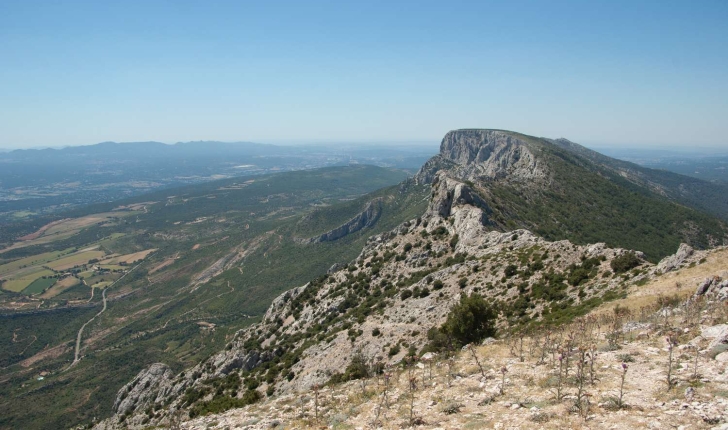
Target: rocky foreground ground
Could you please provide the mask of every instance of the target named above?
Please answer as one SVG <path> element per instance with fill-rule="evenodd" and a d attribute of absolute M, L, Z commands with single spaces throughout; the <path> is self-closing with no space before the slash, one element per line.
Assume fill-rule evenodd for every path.
<path fill-rule="evenodd" d="M 272 397 L 253 405 L 186 421 L 180 416 L 171 426 L 187 429 L 293 429 L 316 428 L 351 429 L 382 428 L 465 429 L 555 429 L 578 428 L 612 429 L 633 428 L 672 429 L 728 429 L 728 323 L 728 308 L 724 291 L 728 274 L 728 250 L 721 249 L 708 254 L 703 263 L 659 276 L 643 286 L 633 286 L 627 299 L 607 303 L 568 326 L 516 335 L 458 351 L 452 358 L 429 354 L 412 361 L 410 365 L 392 365 L 379 374 L 369 378 Z"/>

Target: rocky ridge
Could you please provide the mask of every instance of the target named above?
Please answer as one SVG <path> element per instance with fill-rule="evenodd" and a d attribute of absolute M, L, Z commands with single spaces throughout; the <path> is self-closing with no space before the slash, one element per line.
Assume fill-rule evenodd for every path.
<path fill-rule="evenodd" d="M 509 232 L 487 231 L 487 213 L 468 198 L 467 184 L 444 178 L 442 183 L 454 189 L 452 198 L 433 198 L 425 217 L 408 222 L 391 232 L 372 237 L 358 258 L 344 269 L 283 294 L 273 301 L 261 323 L 240 332 L 227 348 L 199 365 L 174 377 L 166 366 L 158 364 L 142 372 L 127 386 L 121 390 L 115 406 L 116 415 L 103 425 L 132 427 L 168 421 L 170 408 L 187 407 L 185 393 L 206 390 L 210 382 L 232 375 L 254 374 L 260 393 L 282 394 L 305 390 L 324 383 L 350 364 L 352 356 L 360 353 L 369 360 L 396 363 L 406 355 L 409 348 L 420 349 L 427 343 L 427 329 L 443 322 L 450 308 L 462 294 L 480 293 L 505 310 L 500 316 L 500 325 L 503 329 L 523 321 L 557 315 L 565 308 L 580 306 L 587 310 L 608 295 L 615 297 L 623 293 L 629 284 L 648 279 L 660 270 L 642 259 L 634 271 L 618 275 L 611 272 L 610 263 L 628 251 L 608 248 L 603 243 L 579 247 L 567 241 L 549 242 L 525 230 Z M 695 262 L 704 257 L 704 251 L 687 252 L 682 246 L 682 252 L 661 267 L 675 269 Z M 568 280 L 586 261 L 591 265 L 580 281 Z M 263 369 L 274 364 L 279 371 L 271 378 Z M 198 400 L 209 401 L 215 396 L 210 392 Z M 446 208 L 447 217 L 440 216 L 442 208 Z M 155 409 L 160 412 L 151 415 L 146 412 Z"/>
<path fill-rule="evenodd" d="M 365 228 L 373 226 L 378 220 L 382 212 L 382 203 L 381 199 L 376 199 L 366 204 L 365 208 L 351 219 L 342 225 L 336 228 L 326 232 L 318 236 L 307 239 L 299 239 L 298 243 L 309 244 L 335 241 L 348 235 L 359 231 Z"/>
<path fill-rule="evenodd" d="M 691 301 L 706 294 L 715 298 L 728 274 L 725 269 L 716 271 L 707 279 L 718 280 L 715 291 L 691 293 L 690 281 L 702 285 L 701 276 L 728 262 L 728 249 L 696 253 L 709 267 L 691 259 L 672 272 L 656 273 L 643 289 L 631 282 L 629 293 L 647 289 L 653 300 L 649 306 L 635 307 L 639 300 L 629 295 L 615 304 L 631 311 L 618 325 L 622 337 L 616 347 L 610 347 L 614 331 L 610 304 L 586 319 L 599 327 L 595 332 L 598 385 L 590 385 L 589 392 L 593 399 L 586 419 L 590 428 L 611 428 L 628 425 L 644 428 L 661 428 L 666 425 L 695 425 L 699 428 L 712 428 L 728 419 L 728 400 L 716 394 L 728 389 L 728 375 L 725 367 L 728 357 L 728 327 L 715 322 L 725 321 L 725 305 L 711 308 L 710 301 L 691 311 Z M 525 426 L 539 424 L 545 428 L 580 427 L 585 420 L 570 405 L 574 398 L 571 387 L 561 403 L 554 401 L 553 374 L 558 365 L 551 357 L 545 365 L 538 362 L 544 331 L 527 339 L 521 353 L 526 359 L 519 359 L 517 336 L 497 341 L 489 340 L 476 350 L 484 369 L 479 368 L 467 349 L 448 362 L 428 354 L 413 371 L 419 386 L 413 406 L 423 428 L 462 428 L 465 424 L 498 428 L 498 423 Z M 262 429 L 285 424 L 286 428 L 313 428 L 316 422 L 331 425 L 339 422 L 366 429 L 383 413 L 379 427 L 391 428 L 407 427 L 408 390 L 406 369 L 392 367 L 391 406 L 381 412 L 382 377 L 319 388 L 312 384 L 286 389 L 263 402 L 227 413 L 189 420 L 185 415 L 180 428 L 233 428 Z M 178 383 L 164 366 L 156 365 L 143 372 L 119 393 L 129 392 L 117 405 L 139 403 L 143 410 L 155 410 L 153 399 L 159 404 L 158 421 L 139 411 L 128 413 L 124 422 L 105 421 L 97 428 L 140 428 L 151 423 L 168 424 L 173 419 L 176 402 L 163 401 L 164 396 L 183 398 L 185 389 L 173 388 Z M 677 357 L 685 364 L 675 369 L 676 389 L 666 390 L 664 383 L 667 352 L 663 340 L 666 330 L 681 325 Z M 624 409 L 616 408 L 614 399 L 619 387 L 620 363 L 627 360 L 629 368 Z M 292 298 L 306 290 L 301 288 L 277 299 L 265 319 L 276 318 Z M 231 363 L 237 355 L 229 352 L 212 357 L 209 365 L 195 368 L 196 372 Z M 698 346 L 700 364 L 697 389 L 693 383 L 694 346 Z M 685 303 L 665 302 L 662 298 L 675 292 L 682 297 L 696 296 Z M 579 324 L 559 328 L 561 343 L 571 330 L 584 330 Z M 501 392 L 501 368 L 507 368 L 505 391 Z M 320 362 L 333 358 L 318 351 Z M 394 357 L 385 361 L 391 366 L 399 360 Z M 247 367 L 237 354 L 241 370 Z M 197 378 L 201 382 L 208 376 L 202 373 Z M 328 349 L 343 347 L 335 342 Z"/>
<path fill-rule="evenodd" d="M 459 130 L 444 136 L 440 154 L 426 163 L 414 179 L 415 183 L 432 183 L 432 194 L 427 212 L 389 232 L 371 238 L 357 259 L 348 265 L 276 297 L 261 322 L 238 333 L 225 350 L 175 376 L 160 363 L 144 371 L 118 393 L 114 416 L 100 424 L 98 428 L 134 428 L 171 422 L 179 409 L 193 417 L 221 403 L 242 406 L 250 393 L 288 399 L 294 392 L 307 391 L 339 376 L 356 355 L 385 366 L 400 362 L 410 351 L 420 351 L 427 343 L 427 329 L 441 325 L 450 309 L 465 294 L 483 294 L 499 311 L 499 329 L 504 333 L 529 324 L 561 324 L 608 301 L 624 297 L 631 286 L 643 284 L 666 273 L 699 263 L 708 254 L 683 244 L 676 254 L 653 266 L 641 252 L 608 247 L 603 243 L 578 245 L 566 240 L 548 241 L 526 229 L 506 229 L 502 209 L 489 188 L 495 184 L 516 185 L 521 190 L 545 190 L 553 184 L 554 170 L 538 156 L 542 144 L 526 136 L 495 130 Z M 345 225 L 358 226 L 375 218 L 375 208 L 367 206 L 366 215 L 360 214 Z"/>

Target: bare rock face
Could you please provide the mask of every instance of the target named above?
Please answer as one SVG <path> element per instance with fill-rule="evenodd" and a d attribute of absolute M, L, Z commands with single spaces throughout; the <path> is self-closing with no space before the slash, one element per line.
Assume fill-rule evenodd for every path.
<path fill-rule="evenodd" d="M 711 341 L 707 349 L 709 351 L 707 355 L 714 357 L 721 353 L 725 352 L 728 348 L 728 324 L 721 324 L 704 328 L 701 331 L 701 336 L 711 340 Z"/>
<path fill-rule="evenodd" d="M 537 159 L 528 143 L 517 134 L 498 130 L 455 130 L 447 133 L 441 142 L 440 153 L 426 162 L 414 177 L 414 182 L 418 184 L 431 184 L 442 170 L 447 170 L 451 176 L 462 181 L 469 180 L 477 181 L 498 180 L 504 179 L 509 181 L 533 184 L 548 181 L 548 171 L 545 165 Z"/>
<path fill-rule="evenodd" d="M 170 368 L 166 365 L 162 363 L 156 363 L 143 370 L 130 382 L 123 387 L 118 393 L 113 408 L 117 416 L 122 416 L 130 414 L 138 410 L 143 410 L 156 402 L 161 403 L 165 396 L 171 391 L 173 374 Z"/>
<path fill-rule="evenodd" d="M 378 199 L 368 203 L 364 210 L 344 224 L 319 236 L 301 241 L 304 243 L 318 243 L 335 241 L 365 228 L 373 226 L 378 220 L 381 215 L 382 209 L 382 201 Z"/>
<path fill-rule="evenodd" d="M 694 254 L 694 249 L 685 243 L 681 243 L 676 253 L 673 255 L 666 257 L 659 262 L 657 269 L 663 273 L 678 269 L 680 267 L 685 263 L 688 258 Z"/>
<path fill-rule="evenodd" d="M 443 139 L 440 148 L 440 157 L 458 164 L 458 177 L 465 179 L 496 179 L 507 178 L 512 181 L 521 182 L 543 180 L 548 176 L 545 166 L 540 163 L 529 147 L 526 141 L 521 139 L 514 134 L 496 130 L 456 130 L 447 133 Z"/>
<path fill-rule="evenodd" d="M 699 284 L 696 290 L 695 296 L 710 296 L 720 301 L 725 301 L 728 297 L 728 280 L 723 280 L 720 276 L 715 276 L 711 278 L 707 278 Z"/>
<path fill-rule="evenodd" d="M 445 174 L 441 173 L 435 177 L 432 186 L 432 197 L 427 214 L 431 216 L 437 216 L 445 218 L 449 217 L 454 211 L 456 207 L 468 205 L 483 210 L 482 214 L 481 225 L 487 222 L 487 213 L 491 212 L 486 202 L 481 198 L 466 184 L 457 180 L 450 178 Z"/>

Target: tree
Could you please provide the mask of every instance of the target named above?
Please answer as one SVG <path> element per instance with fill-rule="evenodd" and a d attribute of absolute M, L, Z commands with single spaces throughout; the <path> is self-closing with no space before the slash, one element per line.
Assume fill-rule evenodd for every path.
<path fill-rule="evenodd" d="M 446 321 L 440 330 L 451 337 L 456 344 L 465 345 L 474 342 L 478 342 L 487 337 L 494 336 L 496 331 L 495 326 L 495 322 L 497 317 L 496 313 L 479 294 L 474 293 L 469 296 L 461 296 L 460 302 L 452 307 Z"/>

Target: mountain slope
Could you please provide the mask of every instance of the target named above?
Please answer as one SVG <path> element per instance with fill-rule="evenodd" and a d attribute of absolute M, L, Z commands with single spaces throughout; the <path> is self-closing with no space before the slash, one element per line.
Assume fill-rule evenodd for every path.
<path fill-rule="evenodd" d="M 466 183 L 471 190 L 482 198 L 490 223 L 497 229 L 527 228 L 550 240 L 568 239 L 580 244 L 606 241 L 608 245 L 642 250 L 652 262 L 669 254 L 683 241 L 701 249 L 724 243 L 728 230 L 723 222 L 696 209 L 687 207 L 670 199 L 669 195 L 678 195 L 681 187 L 670 188 L 665 180 L 658 188 L 619 173 L 617 169 L 621 162 L 599 155 L 583 156 L 590 151 L 571 142 L 565 150 L 563 141 L 558 145 L 547 140 L 501 130 L 458 130 L 448 133 L 442 141 L 440 154 L 428 162 L 417 176 L 421 182 L 435 181 L 435 190 L 441 183 L 436 179 L 445 177 Z M 660 178 L 660 172 L 640 168 L 644 177 Z M 672 175 L 691 183 L 699 183 L 703 181 Z"/>
<path fill-rule="evenodd" d="M 564 323 L 605 301 L 623 296 L 629 284 L 644 282 L 668 266 L 650 264 L 674 251 L 683 240 L 697 247 L 707 247 L 726 242 L 726 226 L 714 217 L 676 203 L 548 140 L 497 130 L 457 130 L 445 135 L 439 155 L 428 161 L 412 181 L 412 186 L 432 184 L 427 210 L 385 233 L 371 237 L 357 258 L 348 265 L 276 297 L 261 322 L 239 332 L 224 350 L 179 374 L 161 363 L 139 373 L 118 395 L 114 407 L 115 415 L 98 428 L 135 427 L 169 422 L 180 409 L 190 417 L 246 404 L 263 395 L 287 393 L 322 383 L 347 379 L 354 355 L 374 362 L 395 363 L 409 353 L 421 351 L 429 343 L 428 331 L 439 326 L 463 294 L 480 293 L 498 310 L 498 328 L 502 331 L 520 327 Z M 306 241 L 344 226 L 365 224 L 374 206 L 371 199 L 337 208 L 326 216 L 312 214 L 296 227 L 296 236 Z M 670 265 L 679 267 L 701 256 L 685 245 Z M 316 233 L 306 226 L 307 221 L 318 225 Z"/>
<path fill-rule="evenodd" d="M 629 162 L 609 157 L 562 138 L 549 141 L 560 147 L 590 160 L 610 172 L 638 185 L 648 188 L 654 192 L 686 205 L 698 208 L 728 221 L 728 185 L 707 181 L 664 170 L 651 169 Z"/>
<path fill-rule="evenodd" d="M 482 209 L 456 199 L 447 218 L 438 215 L 436 204 L 432 204 L 424 217 L 407 222 L 390 232 L 372 237 L 358 258 L 342 270 L 318 278 L 275 299 L 260 323 L 238 333 L 225 349 L 199 364 L 176 375 L 162 363 L 141 372 L 120 391 L 114 406 L 115 416 L 100 425 L 99 429 L 120 428 L 169 423 L 176 415 L 170 411 L 182 409 L 185 419 L 242 405 L 254 400 L 257 392 L 269 395 L 292 393 L 326 383 L 347 380 L 354 357 L 362 356 L 367 363 L 386 365 L 397 363 L 409 354 L 423 351 L 429 341 L 429 331 L 444 322 L 451 307 L 465 294 L 479 293 L 488 299 L 499 312 L 499 327 L 502 332 L 516 327 L 563 323 L 611 299 L 623 297 L 629 285 L 642 283 L 667 265 L 653 266 L 638 257 L 630 270 L 613 273 L 615 262 L 630 254 L 623 249 L 610 249 L 601 244 L 577 246 L 567 241 L 548 242 L 524 230 L 504 233 L 490 231 L 478 223 L 483 214 Z M 697 261 L 704 255 L 688 248 L 677 258 L 670 260 L 673 268 Z"/>

